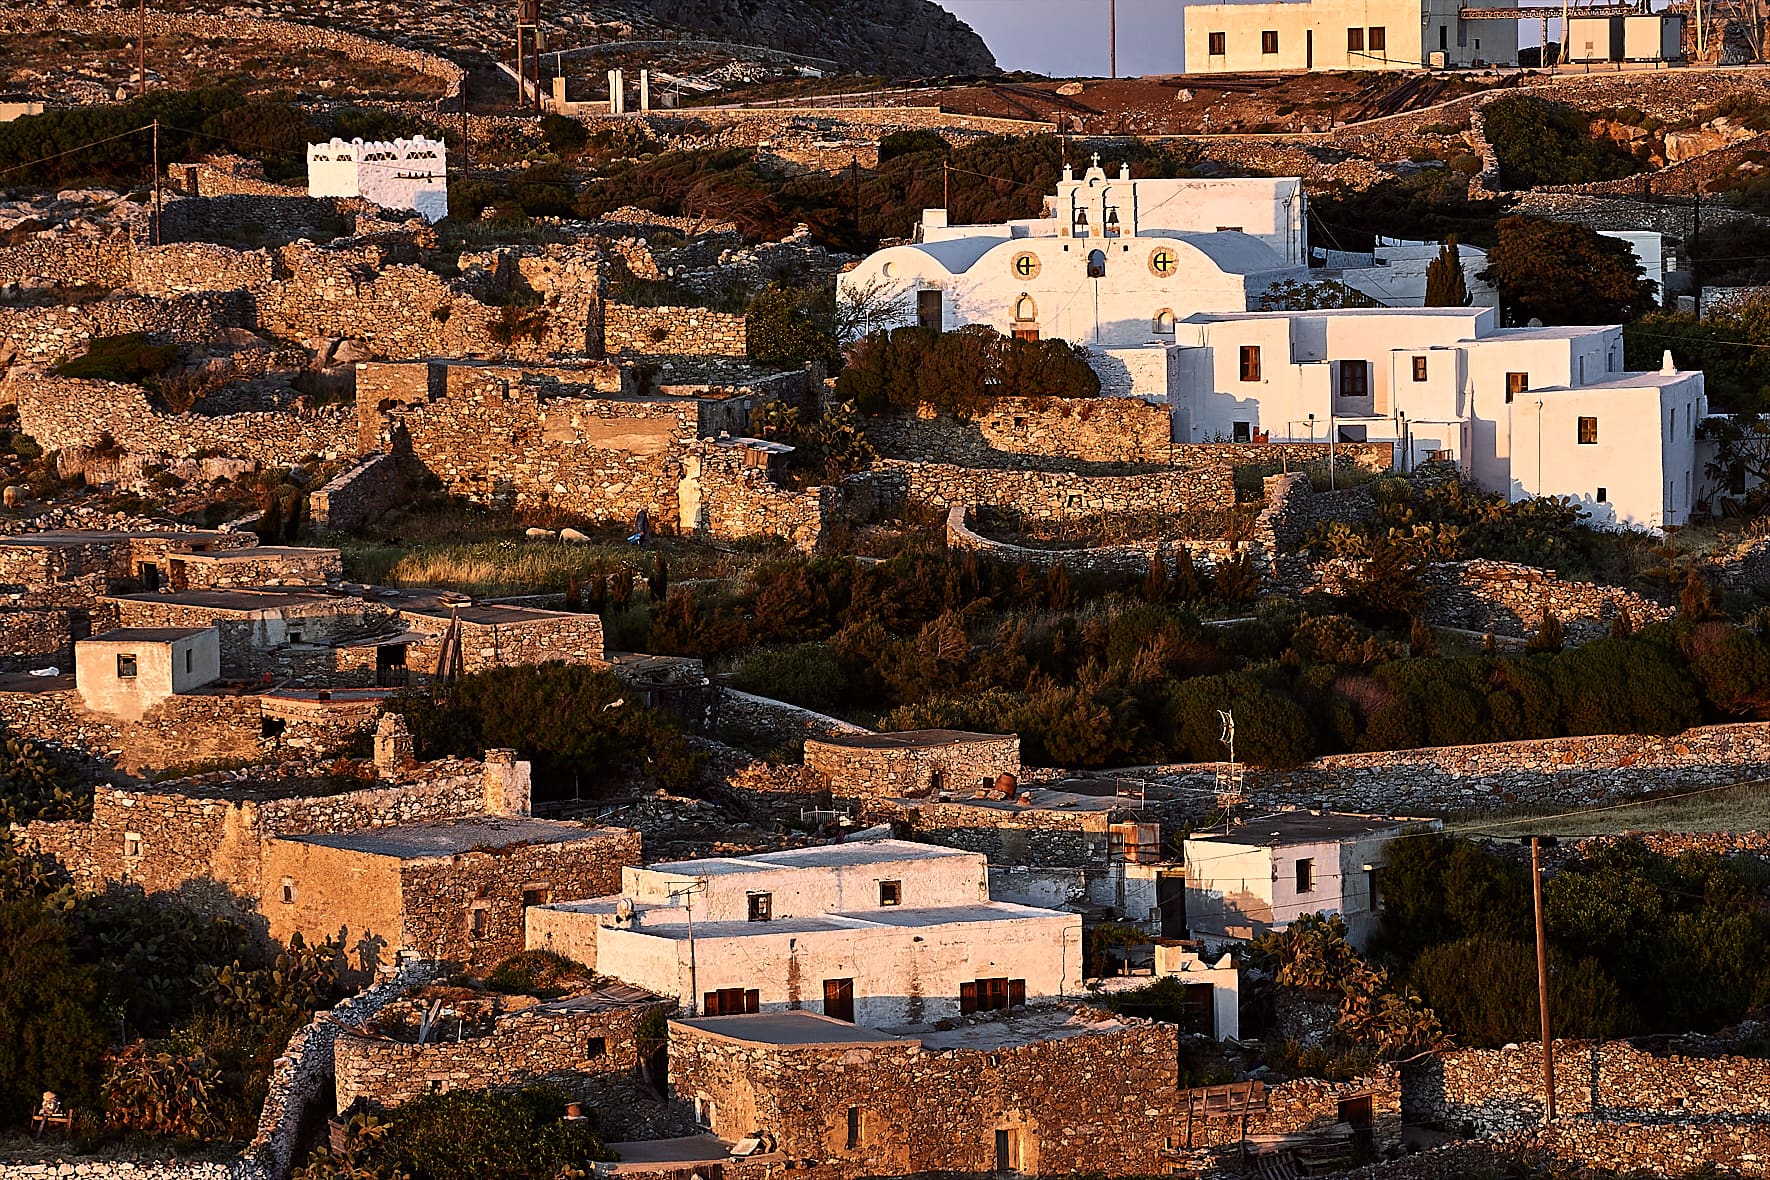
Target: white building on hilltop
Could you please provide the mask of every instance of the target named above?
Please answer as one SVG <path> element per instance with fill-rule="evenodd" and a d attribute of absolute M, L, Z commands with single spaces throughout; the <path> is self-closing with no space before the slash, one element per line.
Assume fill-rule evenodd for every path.
<path fill-rule="evenodd" d="M 1480 485 L 1518 499 L 1544 495 L 1571 497 L 1595 524 L 1658 529 L 1687 522 L 1698 491 L 1697 424 L 1708 411 L 1701 371 L 1624 372 L 1620 326 L 1500 328 L 1492 308 L 1419 308 L 1194 315 L 1178 326 L 1170 398 L 1177 441 L 1392 441 L 1402 470 L 1428 460 L 1453 462 Z"/>
<path fill-rule="evenodd" d="M 1428 67 L 1464 67 L 1484 63 L 1514 64 L 1518 56 L 1517 19 L 1466 19 L 1460 0 L 1266 0 L 1252 3 L 1187 4 L 1180 8 L 1184 25 L 1184 72 L 1191 74 L 1304 70 L 1388 70 Z M 1516 8 L 1516 0 L 1499 0 L 1482 8 Z"/>
<path fill-rule="evenodd" d="M 526 945 L 567 955 L 597 971 L 678 1001 L 703 1015 L 803 1009 L 868 1026 L 916 1024 L 983 1010 L 1004 1009 L 1080 991 L 1083 966 L 1079 915 L 990 901 L 985 856 L 931 845 L 881 840 L 623 869 L 621 896 L 529 908 Z"/>
<path fill-rule="evenodd" d="M 1172 338 L 1175 322 L 1197 311 L 1244 311 L 1277 282 L 1306 277 L 1306 198 L 1298 178 L 1132 180 L 1126 169 L 1110 179 L 1096 159 L 1080 180 L 1067 165 L 1043 217 L 992 225 L 947 225 L 946 210 L 925 210 L 917 242 L 881 249 L 839 279 L 843 298 L 885 305 L 883 321 L 948 331 L 979 322 L 1020 338 L 1053 337 L 1104 348 Z"/>
<path fill-rule="evenodd" d="M 420 136 L 409 139 L 396 139 L 390 142 L 333 139 L 328 143 L 308 144 L 309 195 L 319 197 L 361 197 L 389 209 L 412 210 L 433 224 L 447 216 L 448 204 L 445 143 Z"/>

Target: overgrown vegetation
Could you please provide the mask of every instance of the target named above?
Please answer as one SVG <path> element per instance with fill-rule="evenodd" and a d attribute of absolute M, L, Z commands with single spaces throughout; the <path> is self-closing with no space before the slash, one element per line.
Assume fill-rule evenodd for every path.
<path fill-rule="evenodd" d="M 697 774 L 703 756 L 690 749 L 678 727 L 660 713 L 632 700 L 612 673 L 582 665 L 548 663 L 492 669 L 466 676 L 440 693 L 411 689 L 390 698 L 388 711 L 405 717 L 422 760 L 453 755 L 479 757 L 489 748 L 513 748 L 532 764 L 537 793 L 553 797 L 588 796 L 638 775 L 671 789 L 687 785 Z"/>
<path fill-rule="evenodd" d="M 137 888 L 116 885 L 96 895 L 72 890 L 0 837 L 0 1001 L 0 1124 L 23 1121 L 45 1090 L 54 1090 L 77 1114 L 77 1132 L 85 1142 L 121 1133 L 180 1138 L 248 1139 L 255 1127 L 273 1062 L 296 1027 L 338 997 L 342 949 L 335 941 L 276 952 L 237 921 L 199 915 L 172 899 L 145 895 Z"/>
<path fill-rule="evenodd" d="M 967 420 L 986 412 L 996 396 L 1087 398 L 1099 395 L 1099 382 L 1080 347 L 1055 339 L 1033 341 L 1008 338 L 986 325 L 972 325 L 947 333 L 908 327 L 872 333 L 855 342 L 837 384 L 837 395 L 868 415 L 913 411 L 924 406 Z"/>
<path fill-rule="evenodd" d="M 1544 881 L 1544 902 L 1551 963 L 1551 997 L 1560 1036 L 1603 1038 L 1663 1032 L 1715 1031 L 1770 1000 L 1770 877 L 1755 859 L 1698 853 L 1669 857 L 1651 852 L 1637 841 L 1617 841 L 1572 858 Z M 1424 834 L 1392 843 L 1383 877 L 1384 921 L 1378 956 L 1414 987 L 1461 1044 L 1495 1046 L 1536 1036 L 1536 970 L 1529 872 L 1523 858 L 1502 856 L 1475 843 Z"/>
<path fill-rule="evenodd" d="M 1607 139 L 1590 134 L 1591 116 L 1574 108 L 1529 95 L 1517 95 L 1493 101 L 1484 108 L 1485 134 L 1499 161 L 1501 186 L 1511 189 L 1588 183 L 1631 175 L 1643 169 L 1642 163 Z"/>
<path fill-rule="evenodd" d="M 1581 224 L 1513 215 L 1498 223 L 1498 241 L 1489 253 L 1488 268 L 1478 276 L 1496 286 L 1509 321 L 1519 326 L 1535 319 L 1546 325 L 1618 323 L 1636 319 L 1657 307 L 1657 286 L 1642 277 L 1641 267 L 1627 242 L 1604 236 Z"/>

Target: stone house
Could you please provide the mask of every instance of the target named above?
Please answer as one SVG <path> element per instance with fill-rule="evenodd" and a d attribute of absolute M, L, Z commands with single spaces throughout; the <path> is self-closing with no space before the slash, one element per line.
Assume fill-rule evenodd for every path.
<path fill-rule="evenodd" d="M 85 890 L 122 882 L 172 897 L 200 912 L 259 919 L 275 938 L 344 936 L 347 952 L 363 972 L 393 961 L 401 951 L 483 965 L 521 949 L 524 908 L 547 899 L 596 896 L 618 887 L 622 867 L 640 859 L 637 832 L 529 819 L 529 766 L 507 751 L 489 751 L 483 763 L 455 759 L 412 764 L 409 739 L 378 737 L 377 779 L 342 778 L 330 767 L 285 762 L 256 768 L 243 780 L 226 771 L 147 787 L 98 786 L 91 820 L 27 824 L 14 830 L 24 848 L 52 858 Z"/>
<path fill-rule="evenodd" d="M 75 643 L 76 687 L 87 710 L 138 721 L 146 711 L 175 695 L 200 688 L 219 679 L 219 634 L 214 627 L 194 628 L 119 628 Z"/>
<path fill-rule="evenodd" d="M 460 606 L 400 608 L 399 617 L 407 629 L 402 636 L 377 640 L 384 646 L 396 642 L 404 649 L 402 663 L 415 673 L 428 674 L 435 670 L 452 622 L 460 642 L 461 671 L 471 673 L 490 668 L 557 661 L 579 664 L 604 662 L 603 631 L 599 615 L 499 604 L 469 604 Z"/>
<path fill-rule="evenodd" d="M 334 1047 L 337 1113 L 342 1114 L 362 1100 L 377 1108 L 391 1108 L 422 1095 L 460 1090 L 485 1091 L 549 1082 L 598 1110 L 598 1130 L 606 1136 L 625 1127 L 633 1108 L 652 1103 L 663 1086 L 664 1017 L 673 1005 L 628 984 L 601 983 L 569 995 L 536 1003 L 531 997 L 494 996 L 479 1001 L 451 999 L 455 1020 L 440 1019 L 430 1039 L 419 1041 L 417 1032 L 430 1001 L 423 994 L 382 1011 L 374 1020 L 341 1030 Z"/>
<path fill-rule="evenodd" d="M 235 680 L 257 680 L 269 676 L 282 649 L 307 645 L 325 648 L 399 630 L 395 616 L 386 607 L 365 598 L 322 588 L 255 588 L 251 589 L 209 589 L 111 595 L 102 599 L 125 627 L 212 627 L 219 631 L 221 676 Z"/>
<path fill-rule="evenodd" d="M 1363 948 L 1376 930 L 1381 900 L 1381 878 L 1387 844 L 1411 830 L 1437 830 L 1443 821 L 1295 810 L 1249 819 L 1225 832 L 1196 832 L 1184 841 L 1186 924 L 1193 939 L 1252 941 L 1307 914 L 1338 915 L 1345 920 L 1352 945 Z"/>
<path fill-rule="evenodd" d="M 515 815 L 487 814 L 429 822 L 280 836 L 264 842 L 261 911 L 273 936 L 284 943 L 296 932 L 313 941 L 348 927 L 357 946 L 379 945 L 383 961 L 391 962 L 404 952 L 484 970 L 523 949 L 524 914 L 529 907 L 567 898 L 601 896 L 619 879 L 621 867 L 638 859 L 637 833 Z"/>
<path fill-rule="evenodd" d="M 934 798 L 884 800 L 875 810 L 906 838 L 984 853 L 990 866 L 990 894 L 993 900 L 1078 912 L 1147 926 L 1153 934 L 1163 934 L 1163 902 L 1178 912 L 1184 874 L 1179 864 L 1163 865 L 1160 824 L 1141 811 L 1135 798 L 1068 790 L 1057 787 L 1029 786 L 1006 791 L 940 794 Z M 1097 789 L 1101 783 L 1073 783 Z"/>
<path fill-rule="evenodd" d="M 839 734 L 805 741 L 804 765 L 822 776 L 838 799 L 907 798 L 994 785 L 1002 775 L 1018 776 L 1021 770 L 1018 736 L 937 729 L 878 733 Z"/>
<path fill-rule="evenodd" d="M 605 974 L 679 1001 L 685 1009 L 705 1013 L 812 1010 L 862 1025 L 884 1026 L 1008 1008 L 1077 991 L 1081 983 L 1081 922 L 1076 915 L 990 901 L 983 856 L 929 845 L 883 840 L 630 868 L 622 873 L 620 894 L 530 910 L 527 946 L 565 954 Z"/>
<path fill-rule="evenodd" d="M 1262 1109 L 1243 1118 L 1188 1118 L 1196 1091 L 1179 1088 L 1177 1027 L 1080 1007 L 1055 1005 L 892 1036 L 803 1012 L 678 1019 L 670 1024 L 670 1087 L 710 1133 L 730 1140 L 763 1133 L 789 1158 L 835 1165 L 844 1174 L 892 1176 L 938 1173 L 972 1175 L 1167 1174 L 1188 1147 L 1240 1157 L 1243 1135 L 1281 1135 L 1350 1123 L 1380 1150 L 1400 1143 L 1400 1088 L 1392 1068 L 1348 1084 L 1303 1080 L 1262 1089 Z"/>

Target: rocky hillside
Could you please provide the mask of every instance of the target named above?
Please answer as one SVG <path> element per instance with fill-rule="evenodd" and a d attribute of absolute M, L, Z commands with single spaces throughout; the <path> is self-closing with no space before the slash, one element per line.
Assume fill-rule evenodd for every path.
<path fill-rule="evenodd" d="M 989 47 L 969 26 L 931 0 L 629 0 L 658 20 L 723 39 L 835 60 L 856 71 L 902 77 L 988 74 L 998 70 Z"/>

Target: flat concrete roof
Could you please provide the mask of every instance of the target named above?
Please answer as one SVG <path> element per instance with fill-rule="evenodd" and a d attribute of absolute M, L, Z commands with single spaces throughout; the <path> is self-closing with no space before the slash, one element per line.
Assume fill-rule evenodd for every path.
<path fill-rule="evenodd" d="M 1350 840 L 1399 830 L 1410 825 L 1435 822 L 1419 818 L 1377 816 L 1342 813 L 1319 814 L 1305 809 L 1249 819 L 1244 823 L 1235 825 L 1227 833 L 1215 831 L 1191 834 L 1186 840 L 1252 846 L 1277 846 Z"/>
<path fill-rule="evenodd" d="M 204 543 L 237 538 L 240 534 L 218 531 L 45 530 L 41 532 L 14 534 L 0 538 L 0 547 L 70 546 L 135 539 L 154 540 L 177 540 Z"/>
<path fill-rule="evenodd" d="M 334 548 L 291 546 L 251 546 L 242 548 L 208 551 L 183 555 L 187 559 L 199 562 L 220 562 L 283 557 L 304 557 L 329 554 L 341 556 L 341 551 Z"/>
<path fill-rule="evenodd" d="M 1131 1026 L 1127 1022 L 1100 1009 L 1055 1005 L 981 1017 L 945 1030 L 919 1026 L 898 1028 L 897 1033 L 917 1039 L 925 1050 L 937 1051 L 963 1049 L 987 1051 L 1034 1043 L 1119 1032 Z"/>
<path fill-rule="evenodd" d="M 675 1020 L 671 1023 L 741 1041 L 782 1046 L 901 1042 L 903 1038 L 806 1011 L 783 1011 L 779 1012 Z"/>
<path fill-rule="evenodd" d="M 496 848 L 519 844 L 558 844 L 582 841 L 609 834 L 615 829 L 590 827 L 570 822 L 511 816 L 480 816 L 457 820 L 371 828 L 345 833 L 317 833 L 278 837 L 286 840 L 405 860 L 455 855 L 483 848 Z"/>
<path fill-rule="evenodd" d="M 619 1175 L 625 1172 L 647 1172 L 678 1169 L 696 1165 L 726 1164 L 733 1143 L 710 1135 L 699 1135 L 666 1139 L 607 1143 L 607 1147 L 619 1157 L 615 1162 L 597 1161 L 595 1172 Z"/>
<path fill-rule="evenodd" d="M 869 931 L 926 929 L 944 926 L 989 924 L 1007 921 L 1055 919 L 1079 921 L 1079 917 L 1066 911 L 1048 910 L 1002 902 L 989 902 L 970 905 L 927 907 L 881 907 L 860 912 L 834 913 L 779 918 L 768 921 L 697 921 L 692 934 L 698 943 L 718 940 L 837 933 L 850 938 Z M 628 930 L 642 936 L 685 942 L 690 937 L 687 923 L 644 924 L 641 908 L 641 924 Z M 611 913 L 612 908 L 593 911 L 584 906 L 567 903 L 555 908 Z"/>
<path fill-rule="evenodd" d="M 1016 735 L 984 733 L 944 729 L 924 729 L 882 733 L 838 734 L 807 740 L 811 743 L 865 749 L 923 748 L 974 742 L 1002 740 Z"/>
<path fill-rule="evenodd" d="M 76 646 L 89 643 L 140 644 L 169 643 L 211 632 L 212 627 L 144 627 L 140 628 L 118 628 L 76 641 Z"/>
<path fill-rule="evenodd" d="M 458 618 L 461 622 L 476 625 L 513 625 L 580 617 L 574 613 L 510 605 L 491 604 L 454 607 L 442 606 L 401 606 L 392 604 L 406 614 L 443 619 Z"/>
<path fill-rule="evenodd" d="M 647 866 L 647 870 L 678 876 L 717 876 L 796 868 L 810 869 L 926 861 L 957 857 L 974 857 L 978 854 L 936 845 L 896 840 L 854 841 L 733 857 L 659 863 Z"/>
<path fill-rule="evenodd" d="M 282 588 L 220 590 L 216 589 L 189 590 L 166 593 L 139 593 L 104 596 L 110 600 L 176 605 L 246 613 L 297 606 L 335 605 L 346 610 L 360 609 L 364 600 L 346 595 L 326 592 L 320 589 Z"/>
<path fill-rule="evenodd" d="M 1009 813 L 1021 813 L 1033 811 L 1078 812 L 1109 812 L 1135 809 L 1136 798 L 1113 795 L 1095 795 L 1037 787 L 1025 787 L 1007 798 L 984 795 L 953 796 L 937 801 L 943 804 L 973 807 Z M 932 805 L 935 801 L 924 798 L 900 798 L 891 801 L 909 807 Z"/>

